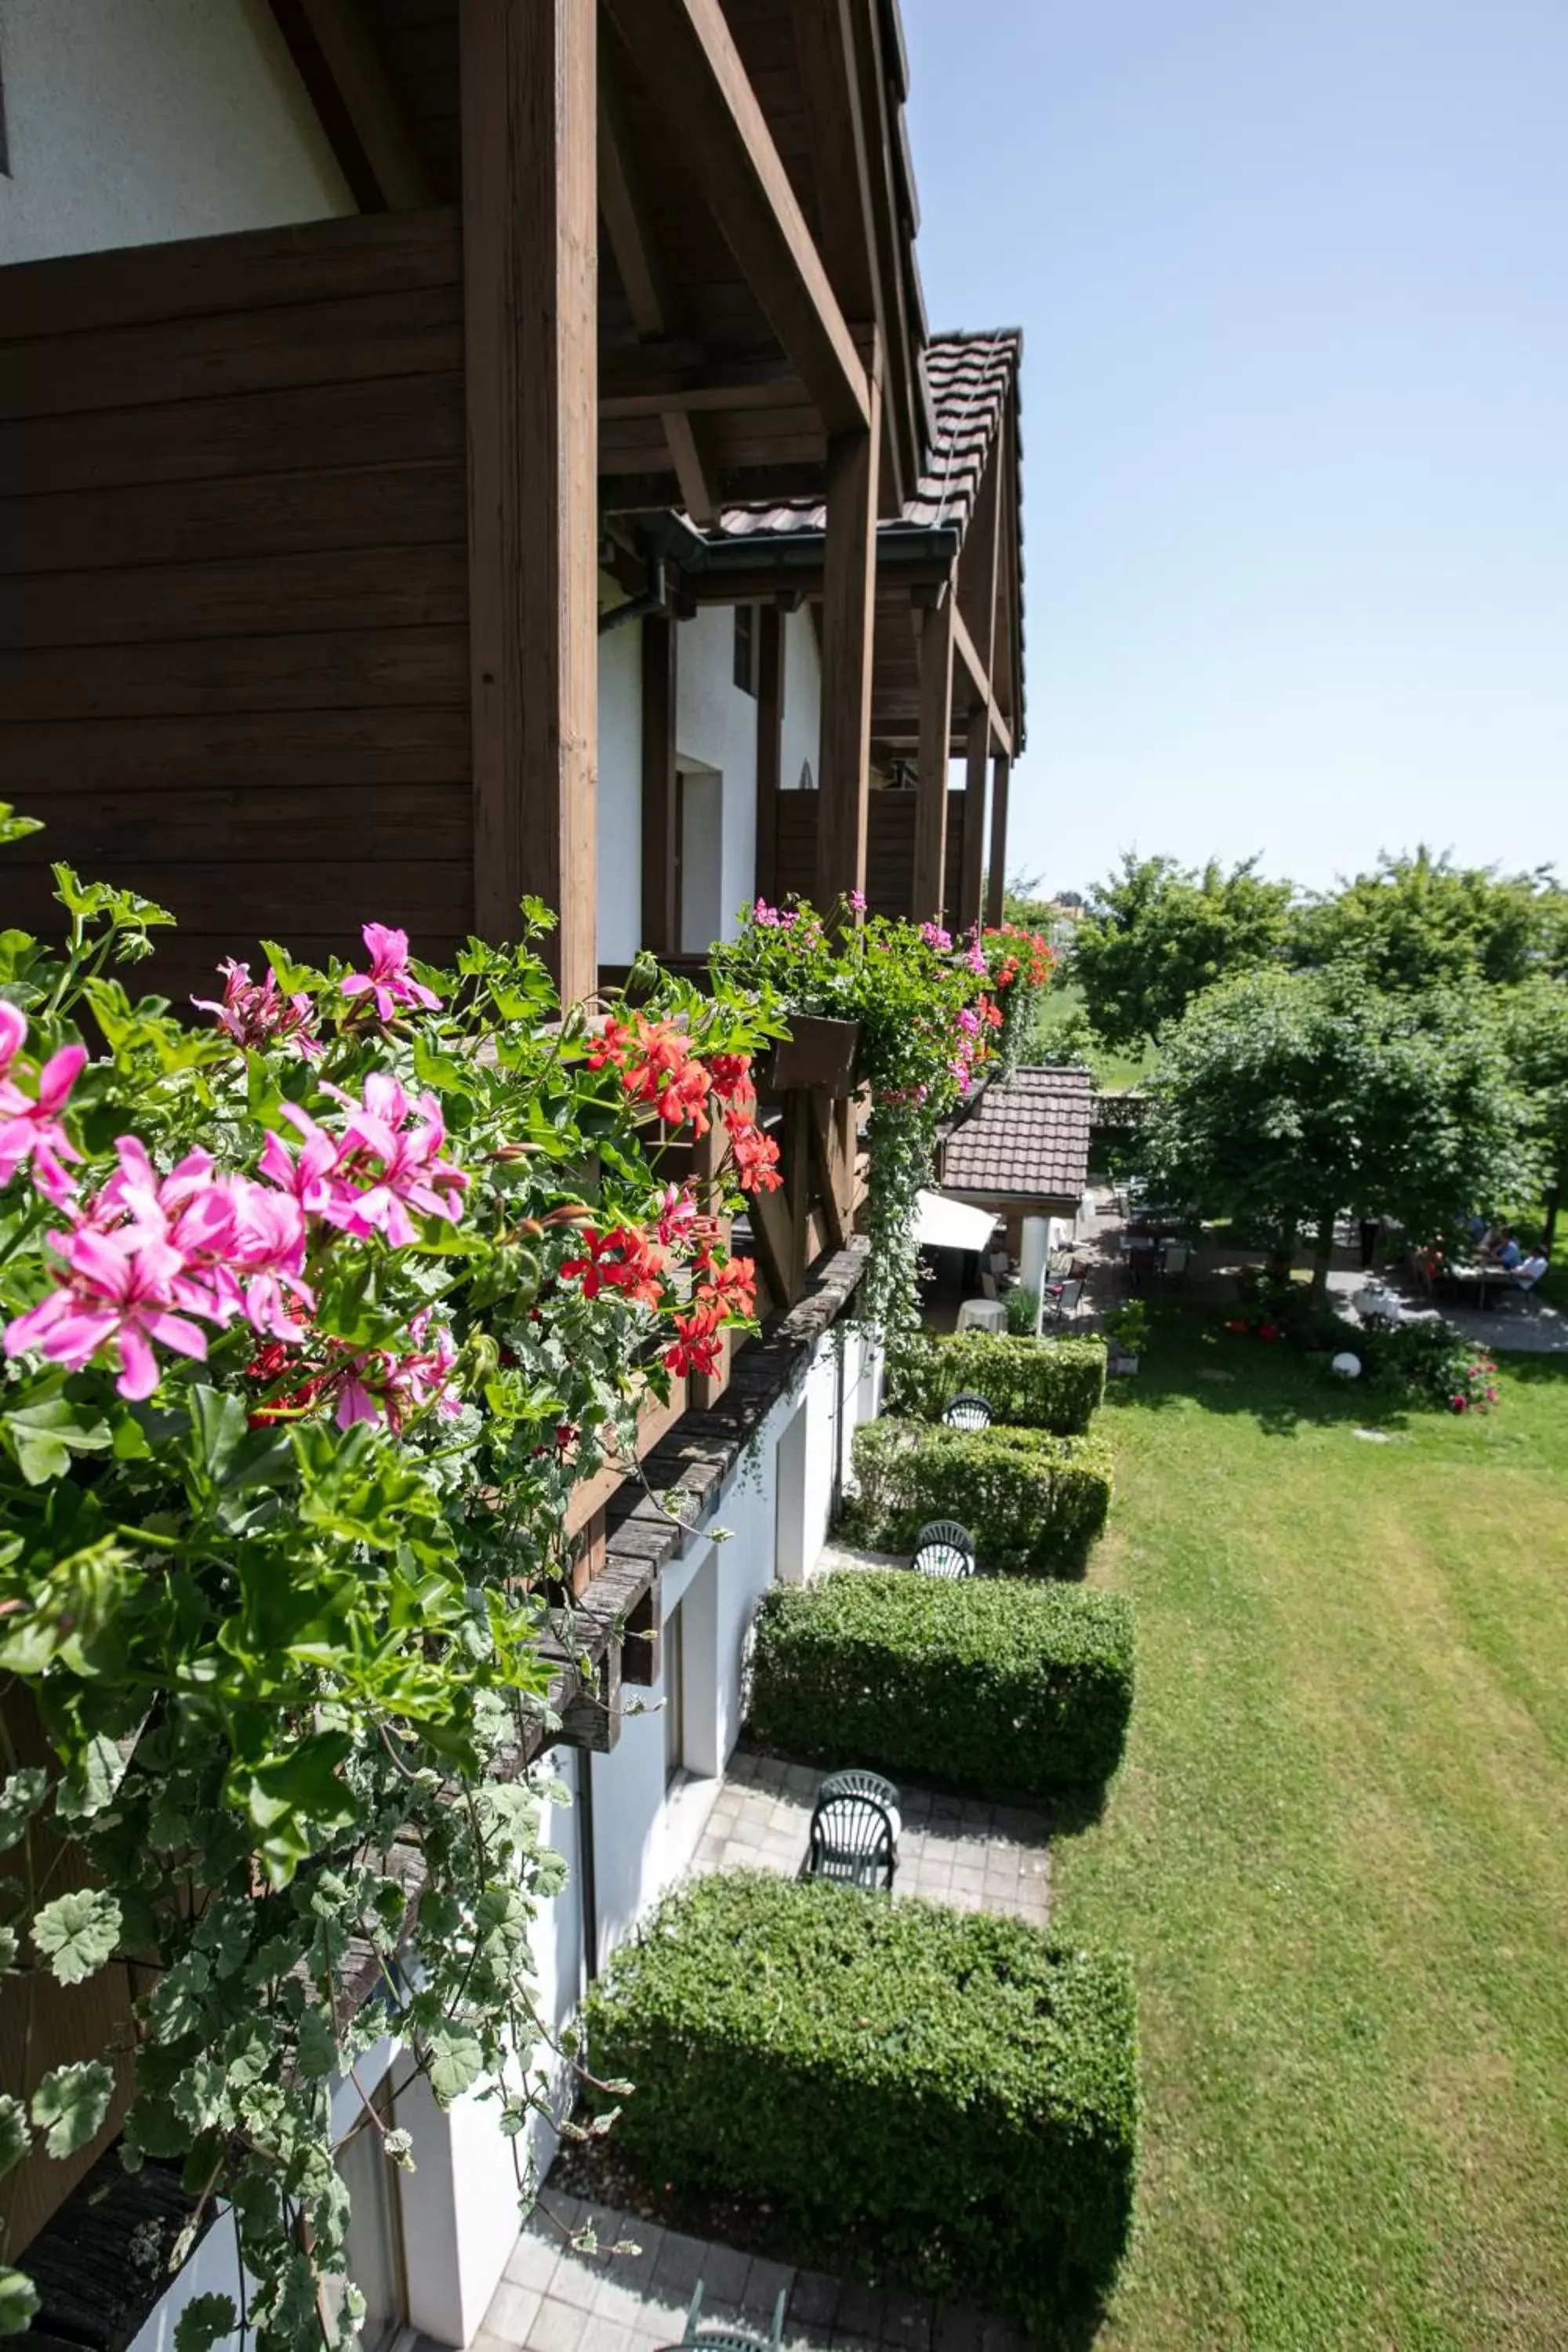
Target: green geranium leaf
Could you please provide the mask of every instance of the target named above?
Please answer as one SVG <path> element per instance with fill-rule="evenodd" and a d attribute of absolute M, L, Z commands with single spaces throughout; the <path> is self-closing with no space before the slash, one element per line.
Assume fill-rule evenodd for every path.
<path fill-rule="evenodd" d="M 31 2146 L 31 2137 L 25 2107 L 19 2099 L 8 2094 L 0 2095 L 0 2174 L 8 2173 L 26 2157 Z"/>
<path fill-rule="evenodd" d="M 113 2076 L 106 2064 L 96 2060 L 56 2068 L 44 2077 L 31 2102 L 33 2121 L 47 2131 L 46 2147 L 50 2157 L 66 2158 L 91 2141 L 106 2119 L 113 2092 Z"/>
<path fill-rule="evenodd" d="M 89 1818 L 103 1810 L 113 1798 L 127 1768 L 128 1759 L 114 1742 L 100 1734 L 93 1737 L 70 1773 L 56 1791 L 55 1807 L 57 1816 L 66 1820 Z"/>
<path fill-rule="evenodd" d="M 39 2299 L 36 2289 L 24 2273 L 10 2268 L 0 2268 L 0 2336 L 18 2335 L 26 2331 L 39 2307 Z"/>
<path fill-rule="evenodd" d="M 113 1428 L 92 1408 L 57 1396 L 5 1414 L 2 1424 L 24 1480 L 30 1486 L 43 1485 L 68 1474 L 72 1454 L 107 1452 L 112 1444 Z"/>
<path fill-rule="evenodd" d="M 100 1890 L 79 1890 L 58 1896 L 39 1910 L 32 1925 L 32 1937 L 37 1948 L 47 1958 L 56 1979 L 68 1986 L 87 1979 L 111 1957 L 119 1937 L 122 1915 L 116 1898 Z"/>
<path fill-rule="evenodd" d="M 220 2293 L 194 2296 L 182 2312 L 174 2331 L 174 2352 L 210 2352 L 210 2348 L 236 2330 L 239 2317 L 231 2298 Z"/>
<path fill-rule="evenodd" d="M 22 1767 L 9 1776 L 0 1790 L 0 1851 L 7 1850 L 18 1842 L 31 1819 L 42 1805 L 47 1790 L 47 1773 L 39 1767 Z"/>
<path fill-rule="evenodd" d="M 484 2066 L 481 2047 L 474 2036 L 458 2028 L 443 2027 L 431 2033 L 428 2045 L 432 2061 L 429 2076 L 431 2086 L 437 2099 L 446 2104 L 456 2098 L 477 2080 Z"/>

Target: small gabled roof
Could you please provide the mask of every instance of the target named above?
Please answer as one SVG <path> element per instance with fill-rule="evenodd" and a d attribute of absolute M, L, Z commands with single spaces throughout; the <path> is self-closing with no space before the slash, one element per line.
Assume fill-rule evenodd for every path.
<path fill-rule="evenodd" d="M 1077 1202 L 1087 1185 L 1092 1095 L 1091 1074 L 1079 1066 L 1046 1066 L 1019 1068 L 1006 1084 L 989 1087 L 971 1115 L 950 1131 L 942 1150 L 941 1181 L 945 1192 L 1020 1201 Z"/>

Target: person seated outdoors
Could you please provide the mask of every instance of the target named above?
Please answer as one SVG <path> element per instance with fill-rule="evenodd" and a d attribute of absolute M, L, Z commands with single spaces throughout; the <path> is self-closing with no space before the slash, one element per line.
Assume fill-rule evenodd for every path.
<path fill-rule="evenodd" d="M 1548 1270 L 1550 1262 L 1542 1247 L 1538 1243 L 1528 1256 L 1523 1257 L 1513 1272 L 1513 1286 L 1526 1292 L 1533 1291 Z"/>
<path fill-rule="evenodd" d="M 1520 1265 L 1523 1253 L 1509 1227 L 1502 1226 L 1483 1246 L 1484 1254 L 1489 1256 L 1503 1271 L 1512 1272 Z"/>
<path fill-rule="evenodd" d="M 1477 1212 L 1464 1221 L 1464 1230 L 1472 1244 L 1480 1245 L 1486 1242 L 1490 1229 L 1489 1221 Z"/>

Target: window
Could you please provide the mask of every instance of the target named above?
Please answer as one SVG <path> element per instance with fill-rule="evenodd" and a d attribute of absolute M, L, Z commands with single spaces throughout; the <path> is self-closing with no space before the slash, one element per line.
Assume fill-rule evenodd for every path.
<path fill-rule="evenodd" d="M 737 688 L 754 696 L 757 690 L 755 664 L 756 647 L 755 607 L 750 604 L 734 607 L 733 681 Z"/>
<path fill-rule="evenodd" d="M 665 1621 L 662 1636 L 664 1696 L 664 1747 L 666 1787 L 670 1787 L 684 1770 L 684 1733 L 685 1691 L 683 1620 L 679 1606 Z"/>

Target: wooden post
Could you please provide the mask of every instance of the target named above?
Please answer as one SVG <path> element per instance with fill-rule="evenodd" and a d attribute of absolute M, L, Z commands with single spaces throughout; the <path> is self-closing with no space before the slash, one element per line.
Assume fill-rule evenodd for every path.
<path fill-rule="evenodd" d="M 988 708 L 980 705 L 969 713 L 966 744 L 966 769 L 963 819 L 963 849 L 957 911 L 959 929 L 966 932 L 981 919 L 984 882 L 984 826 L 990 730 Z"/>
<path fill-rule="evenodd" d="M 985 915 L 985 921 L 990 928 L 1000 925 L 1004 919 L 1010 761 L 1007 754 L 997 751 L 993 761 L 992 803 Z"/>
<path fill-rule="evenodd" d="M 679 781 L 675 765 L 679 625 L 669 615 L 648 615 L 642 621 L 641 719 L 641 823 L 642 899 L 641 946 L 664 958 L 679 953 L 680 946 L 678 866 Z"/>
<path fill-rule="evenodd" d="M 778 895 L 778 852 L 779 795 L 782 781 L 785 615 L 776 604 L 762 606 L 757 709 L 755 892 L 772 905 Z"/>
<path fill-rule="evenodd" d="M 908 911 L 915 920 L 942 920 L 944 900 L 948 781 L 950 749 L 955 593 L 950 582 L 939 605 L 922 611 L 919 643 L 920 721 L 911 901 Z"/>
<path fill-rule="evenodd" d="M 717 1106 L 712 1106 L 713 1115 L 707 1134 L 695 1139 L 692 1155 L 692 1178 L 700 1214 L 712 1214 L 722 1193 L 718 1172 L 726 1148 L 726 1135 L 717 1114 Z M 729 1331 L 721 1335 L 717 1366 L 713 1373 L 692 1372 L 689 1376 L 689 1400 L 693 1411 L 710 1411 L 729 1386 L 732 1360 L 733 1340 Z M 731 1219 L 726 1214 L 718 1214 L 719 1239 L 727 1250 L 731 1238 Z"/>
<path fill-rule="evenodd" d="M 881 376 L 875 336 L 868 381 L 871 414 L 869 429 L 836 435 L 828 446 L 821 678 L 820 803 L 816 885 L 818 905 L 826 911 L 840 895 L 865 889 L 876 574 L 876 540 Z"/>
<path fill-rule="evenodd" d="M 596 691 L 597 678 L 595 11 L 593 0 L 460 0 L 469 613 L 476 928 L 492 940 L 516 936 L 519 899 L 532 892 L 556 909 L 561 919 L 546 948 L 566 1002 L 595 988 Z"/>

